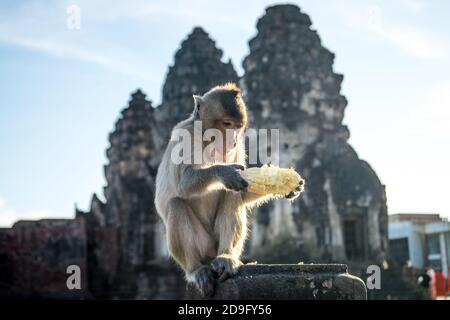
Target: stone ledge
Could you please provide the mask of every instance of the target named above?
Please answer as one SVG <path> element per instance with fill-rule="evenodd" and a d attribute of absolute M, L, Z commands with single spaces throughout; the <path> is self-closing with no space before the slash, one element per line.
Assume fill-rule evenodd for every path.
<path fill-rule="evenodd" d="M 211 299 L 235 300 L 242 299 L 242 300 L 271 299 L 275 300 L 288 299 L 313 300 L 367 300 L 367 291 L 364 282 L 359 278 L 348 274 L 346 265 L 340 264 L 331 264 L 267 265 L 249 264 L 240 267 L 237 275 L 222 283 L 218 283 L 215 296 Z M 188 285 L 187 290 L 187 299 L 204 299 L 193 285 Z"/>

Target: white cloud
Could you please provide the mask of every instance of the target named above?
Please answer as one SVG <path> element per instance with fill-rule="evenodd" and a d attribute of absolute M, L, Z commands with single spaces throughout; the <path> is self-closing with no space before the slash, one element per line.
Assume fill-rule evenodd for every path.
<path fill-rule="evenodd" d="M 0 15 L 0 43 L 16 46 L 39 52 L 60 58 L 74 59 L 100 66 L 112 72 L 137 78 L 144 81 L 155 81 L 150 72 L 145 72 L 139 62 L 137 54 L 118 44 L 105 41 L 101 34 L 97 34 L 92 25 L 89 31 L 84 30 L 82 22 L 80 30 L 69 30 L 65 24 L 67 18 L 65 7 L 53 7 L 34 4 L 30 6 L 24 4 L 16 14 Z"/>
<path fill-rule="evenodd" d="M 409 22 L 402 21 L 400 16 L 394 21 L 387 19 L 384 7 L 375 4 L 369 5 L 364 5 L 359 2 L 347 1 L 338 2 L 337 9 L 338 15 L 352 28 L 361 31 L 368 32 L 373 35 L 383 38 L 397 48 L 414 57 L 421 59 L 425 59 L 436 60 L 450 64 L 450 48 L 449 41 L 441 35 L 413 25 Z M 421 1 L 404 1 L 406 5 L 417 10 L 422 10 L 424 6 Z"/>
<path fill-rule="evenodd" d="M 412 110 L 406 121 L 410 124 L 408 127 L 412 132 L 427 136 L 432 135 L 450 138 L 450 82 L 446 82 L 435 85 L 428 89 L 424 101 L 420 107 Z M 450 147 L 450 143 L 447 147 Z"/>
<path fill-rule="evenodd" d="M 371 31 L 391 42 L 394 45 L 401 50 L 415 57 L 423 59 L 440 60 L 448 63 L 449 61 L 450 51 L 448 46 L 444 44 L 445 42 L 436 38 L 434 35 L 407 26 L 393 27 L 387 27 L 381 25 L 376 28 L 372 28 Z"/>
<path fill-rule="evenodd" d="M 425 1 L 419 0 L 401 0 L 401 2 L 406 8 L 410 9 L 416 13 L 418 13 L 422 11 L 426 6 L 426 5 Z"/>
<path fill-rule="evenodd" d="M 43 209 L 30 210 L 23 212 L 19 212 L 13 209 L 8 207 L 4 198 L 0 197 L 0 227 L 10 227 L 19 220 L 37 220 L 45 218 L 48 218 L 50 214 L 49 210 Z"/>
<path fill-rule="evenodd" d="M 155 1 L 141 0 L 136 0 L 132 2 L 112 2 L 108 0 L 103 0 L 99 1 L 77 1 L 83 13 L 88 11 L 89 15 L 82 13 L 82 19 L 86 18 L 92 21 L 100 22 L 123 21 L 129 20 L 138 21 L 143 21 L 157 17 L 166 16 L 200 24 L 208 23 L 221 24 L 225 28 L 236 28 L 245 31 L 253 31 L 254 25 L 246 20 L 250 12 L 260 12 L 262 8 L 259 5 L 255 6 L 238 4 L 246 10 L 235 10 L 238 1 L 215 2 L 213 6 L 209 0 L 199 0 L 187 2 L 183 0 L 161 1 L 157 4 Z"/>
<path fill-rule="evenodd" d="M 113 72 L 129 76 L 133 76 L 145 81 L 150 80 L 150 77 L 139 69 L 142 69 L 130 63 L 126 60 L 102 53 L 96 52 L 91 50 L 87 50 L 81 46 L 67 43 L 60 41 L 56 41 L 27 37 L 3 33 L 0 31 L 0 42 L 6 43 L 45 53 L 54 56 L 62 58 L 70 58 L 99 65 Z M 128 61 L 132 61 L 131 57 Z"/>

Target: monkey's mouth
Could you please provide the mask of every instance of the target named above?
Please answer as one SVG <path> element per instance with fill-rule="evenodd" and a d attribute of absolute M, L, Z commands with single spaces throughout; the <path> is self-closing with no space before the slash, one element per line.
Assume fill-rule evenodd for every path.
<path fill-rule="evenodd" d="M 221 151 L 215 148 L 214 147 L 211 151 L 210 156 L 214 161 L 220 162 L 224 162 L 227 154 L 225 152 L 221 152 Z"/>
<path fill-rule="evenodd" d="M 232 155 L 235 150 L 235 148 L 224 148 L 222 149 L 212 148 L 210 154 L 211 159 L 215 160 L 213 161 L 223 162 L 227 162 L 226 160 Z"/>

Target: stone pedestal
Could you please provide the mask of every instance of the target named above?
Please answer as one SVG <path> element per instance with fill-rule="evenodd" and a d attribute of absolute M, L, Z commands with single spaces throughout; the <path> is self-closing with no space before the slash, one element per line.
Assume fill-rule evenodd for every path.
<path fill-rule="evenodd" d="M 244 300 L 265 299 L 290 299 L 313 300 L 363 300 L 367 299 L 367 292 L 365 284 L 361 279 L 347 273 L 347 266 L 342 264 L 319 264 L 289 265 L 250 265 L 240 267 L 238 274 L 222 283 L 218 283 L 216 289 L 216 295 L 211 299 L 218 299 L 231 300 L 240 299 Z M 187 286 L 187 299 L 203 299 L 193 284 Z"/>

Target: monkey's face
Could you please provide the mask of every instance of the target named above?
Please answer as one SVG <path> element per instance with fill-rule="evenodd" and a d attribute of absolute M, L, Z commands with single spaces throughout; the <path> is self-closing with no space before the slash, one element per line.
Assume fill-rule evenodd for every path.
<path fill-rule="evenodd" d="M 238 89 L 235 85 L 228 85 L 216 87 L 212 89 L 202 97 L 198 96 L 194 96 L 196 113 L 201 121 L 204 130 L 214 129 L 220 132 L 220 137 L 214 137 L 214 146 L 210 155 L 216 161 L 228 162 L 235 158 L 233 155 L 238 147 L 242 148 L 240 141 L 247 125 L 247 109 Z"/>
<path fill-rule="evenodd" d="M 215 162 L 231 162 L 235 161 L 237 148 L 241 148 L 242 144 L 240 143 L 243 137 L 244 130 L 244 126 L 242 122 L 238 120 L 231 118 L 225 118 L 221 119 L 214 120 L 214 129 L 216 130 L 217 134 L 213 136 L 211 140 L 213 143 L 212 148 L 208 147 L 210 154 L 211 160 Z"/>
<path fill-rule="evenodd" d="M 241 120 L 228 117 L 223 118 L 216 121 L 216 127 L 222 134 L 223 140 L 223 144 L 222 142 L 223 148 L 222 153 L 225 159 L 229 153 L 234 151 L 243 135 L 244 131 L 244 124 Z"/>

